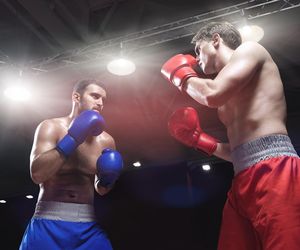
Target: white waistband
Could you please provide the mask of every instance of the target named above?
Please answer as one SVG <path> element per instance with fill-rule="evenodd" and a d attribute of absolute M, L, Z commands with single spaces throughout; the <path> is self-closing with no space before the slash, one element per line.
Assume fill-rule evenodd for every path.
<path fill-rule="evenodd" d="M 35 218 L 41 218 L 53 220 L 59 220 L 77 222 L 87 222 L 96 221 L 96 218 L 93 205 L 88 204 L 84 204 L 70 203 L 50 201 L 38 201 L 36 205 L 35 212 L 33 216 Z"/>

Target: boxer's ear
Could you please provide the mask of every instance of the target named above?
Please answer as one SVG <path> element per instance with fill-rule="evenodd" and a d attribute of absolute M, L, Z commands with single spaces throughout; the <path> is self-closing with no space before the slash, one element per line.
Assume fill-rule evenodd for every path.
<path fill-rule="evenodd" d="M 81 101 L 80 100 L 80 94 L 77 92 L 73 92 L 72 95 L 72 101 L 77 102 Z"/>
<path fill-rule="evenodd" d="M 221 39 L 220 35 L 218 33 L 214 33 L 212 36 L 213 46 L 216 48 L 219 46 Z"/>

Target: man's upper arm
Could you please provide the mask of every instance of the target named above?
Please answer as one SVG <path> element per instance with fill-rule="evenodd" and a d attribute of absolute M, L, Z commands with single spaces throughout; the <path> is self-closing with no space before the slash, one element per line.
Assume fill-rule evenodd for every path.
<path fill-rule="evenodd" d="M 30 159 L 31 162 L 39 155 L 56 147 L 56 136 L 57 132 L 53 123 L 52 121 L 46 120 L 39 124 L 35 132 L 33 144 L 31 152 Z"/>
<path fill-rule="evenodd" d="M 104 148 L 110 148 L 116 150 L 116 146 L 114 138 L 109 134 L 105 132 L 103 144 Z"/>
<path fill-rule="evenodd" d="M 263 61 L 263 57 L 264 53 L 260 46 L 252 43 L 248 44 L 241 45 L 233 54 L 230 60 L 226 66 L 221 70 L 214 80 L 215 84 L 216 91 L 214 97 L 216 102 L 216 106 L 221 106 L 227 102 L 236 92 L 248 84 L 255 75 L 257 71 L 261 66 Z"/>
<path fill-rule="evenodd" d="M 111 139 L 111 148 L 116 150 L 116 146 L 115 141 L 112 136 Z"/>

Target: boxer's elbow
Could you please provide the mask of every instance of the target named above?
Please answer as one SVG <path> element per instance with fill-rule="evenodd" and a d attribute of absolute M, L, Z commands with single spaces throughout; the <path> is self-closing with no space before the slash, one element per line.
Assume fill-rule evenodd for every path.
<path fill-rule="evenodd" d="M 111 187 L 109 188 L 104 187 L 99 184 L 99 181 L 96 181 L 95 185 L 95 189 L 97 193 L 101 196 L 103 196 L 110 192 L 111 188 L 112 189 Z"/>
<path fill-rule="evenodd" d="M 193 99 L 202 105 L 206 106 L 210 108 L 217 108 L 219 104 L 218 100 L 212 95 L 200 95 L 196 94 L 198 95 L 191 95 Z"/>
<path fill-rule="evenodd" d="M 207 106 L 211 108 L 218 108 L 226 104 L 230 98 L 231 97 L 228 93 L 224 93 L 224 92 L 217 89 L 214 89 L 210 91 L 209 94 L 206 95 L 206 98 Z"/>
<path fill-rule="evenodd" d="M 43 172 L 41 167 L 37 164 L 36 164 L 33 162 L 30 167 L 30 174 L 32 181 L 36 184 L 40 184 L 46 181 L 47 179 L 46 173 Z"/>
<path fill-rule="evenodd" d="M 100 188 L 96 190 L 99 195 L 102 196 L 106 195 L 110 190 L 108 190 L 104 188 Z"/>
<path fill-rule="evenodd" d="M 30 170 L 32 171 L 30 173 L 32 181 L 36 184 L 40 184 L 44 182 L 44 178 L 39 172 L 35 171 Z"/>
<path fill-rule="evenodd" d="M 232 95 L 231 91 L 230 91 L 226 88 L 224 88 L 222 84 L 218 81 L 216 80 L 206 79 L 206 87 L 207 87 L 203 93 L 203 94 L 205 98 L 206 105 L 211 108 L 217 108 L 223 106 L 229 100 Z"/>
<path fill-rule="evenodd" d="M 205 79 L 205 84 L 197 86 L 198 87 L 193 90 L 195 90 L 193 94 L 193 92 L 190 92 L 198 99 L 197 101 L 204 105 L 209 107 L 212 108 L 217 108 L 223 105 L 224 103 L 221 91 L 220 91 L 217 83 L 213 80 L 209 79 Z"/>
<path fill-rule="evenodd" d="M 208 107 L 213 108 L 217 108 L 224 105 L 225 103 L 220 96 L 216 93 L 212 93 L 214 92 L 210 93 L 210 94 L 206 96 L 206 102 Z"/>

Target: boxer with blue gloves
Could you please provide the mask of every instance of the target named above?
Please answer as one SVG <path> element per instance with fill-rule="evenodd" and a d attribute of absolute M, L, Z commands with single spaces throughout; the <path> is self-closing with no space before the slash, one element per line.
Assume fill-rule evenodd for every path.
<path fill-rule="evenodd" d="M 30 157 L 30 171 L 33 182 L 39 185 L 40 191 L 34 213 L 27 227 L 20 245 L 20 250 L 31 249 L 47 249 L 51 250 L 66 249 L 76 249 L 80 250 L 93 249 L 112 250 L 112 245 L 104 231 L 97 222 L 94 209 L 94 191 L 101 195 L 108 193 L 111 189 L 113 184 L 119 176 L 123 165 L 121 156 L 115 150 L 116 146 L 113 137 L 104 130 L 105 124 L 104 119 L 101 114 L 106 96 L 106 92 L 101 83 L 93 79 L 87 79 L 78 82 L 74 87 L 72 95 L 72 109 L 69 115 L 45 120 L 40 123 L 36 130 Z M 99 176 L 102 184 L 99 183 Z"/>

